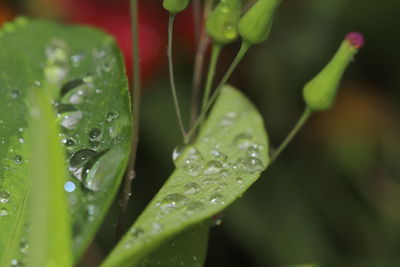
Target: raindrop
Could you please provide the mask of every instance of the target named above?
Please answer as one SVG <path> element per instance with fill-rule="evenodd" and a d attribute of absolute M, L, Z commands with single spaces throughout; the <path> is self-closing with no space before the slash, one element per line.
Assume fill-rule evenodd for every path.
<path fill-rule="evenodd" d="M 0 217 L 3 217 L 8 215 L 8 212 L 6 208 L 1 208 L 0 211 Z"/>
<path fill-rule="evenodd" d="M 200 186 L 198 184 L 193 182 L 189 182 L 184 185 L 184 193 L 188 195 L 196 194 L 199 193 L 200 189 Z"/>
<path fill-rule="evenodd" d="M 88 221 L 93 221 L 95 217 L 96 211 L 96 206 L 92 204 L 91 204 L 87 206 L 87 217 Z"/>
<path fill-rule="evenodd" d="M 142 235 L 144 234 L 144 230 L 142 228 L 138 227 L 132 227 L 129 232 L 129 233 L 131 236 L 132 237 L 137 238 Z"/>
<path fill-rule="evenodd" d="M 22 133 L 24 130 L 25 129 L 21 127 L 17 130 Z"/>
<path fill-rule="evenodd" d="M 110 123 L 117 119 L 119 115 L 118 112 L 114 111 L 109 111 L 108 113 L 107 111 L 106 117 L 106 121 Z"/>
<path fill-rule="evenodd" d="M 206 185 L 217 184 L 219 180 L 215 178 L 212 178 L 208 177 L 203 180 L 203 184 Z"/>
<path fill-rule="evenodd" d="M 20 155 L 16 155 L 14 158 L 14 162 L 17 164 L 21 164 L 23 160 L 21 156 Z"/>
<path fill-rule="evenodd" d="M 62 140 L 62 144 L 63 143 L 65 147 L 70 148 L 76 145 L 76 141 L 72 138 L 66 138 Z"/>
<path fill-rule="evenodd" d="M 246 152 L 248 156 L 253 157 L 260 157 L 260 153 L 263 148 L 262 145 L 258 145 L 254 144 L 256 145 L 252 145 L 247 148 Z"/>
<path fill-rule="evenodd" d="M 57 64 L 58 65 L 50 65 L 45 67 L 44 71 L 46 79 L 51 83 L 56 83 L 60 82 L 66 78 L 68 71 L 66 67 L 62 66 Z"/>
<path fill-rule="evenodd" d="M 215 160 L 217 160 L 223 162 L 227 160 L 228 156 L 221 152 L 217 150 L 212 150 L 211 153 Z"/>
<path fill-rule="evenodd" d="M 260 172 L 264 170 L 264 168 L 263 164 L 261 160 L 255 157 L 249 157 L 245 158 L 239 159 L 238 168 L 239 170 L 247 173 L 251 173 Z"/>
<path fill-rule="evenodd" d="M 101 130 L 97 128 L 92 128 L 89 132 L 89 140 L 93 141 L 97 140 L 101 138 Z"/>
<path fill-rule="evenodd" d="M 215 193 L 211 195 L 209 199 L 209 203 L 212 204 L 222 204 L 224 203 L 223 199 L 223 195 L 219 193 Z"/>
<path fill-rule="evenodd" d="M 235 136 L 233 143 L 238 149 L 242 150 L 246 150 L 249 146 L 253 145 L 252 136 L 252 134 L 248 132 L 244 133 L 241 133 Z"/>
<path fill-rule="evenodd" d="M 57 39 L 53 39 L 51 43 L 46 47 L 46 51 L 45 52 L 48 62 L 48 64 L 60 63 L 61 62 L 66 62 L 67 58 L 67 45 L 62 41 Z"/>
<path fill-rule="evenodd" d="M 62 96 L 66 95 L 67 93 L 83 84 L 83 80 L 81 79 L 77 79 L 68 82 L 63 85 L 61 89 L 60 94 Z"/>
<path fill-rule="evenodd" d="M 20 138 L 18 139 L 19 143 L 23 144 L 24 142 L 25 144 L 25 139 L 24 138 Z"/>
<path fill-rule="evenodd" d="M 23 254 L 27 254 L 27 253 L 29 249 L 29 245 L 26 239 L 24 238 L 23 238 L 20 243 L 19 249 L 20 247 L 20 252 Z"/>
<path fill-rule="evenodd" d="M 69 130 L 71 130 L 75 128 L 82 118 L 83 116 L 81 111 L 72 111 L 74 112 L 69 112 L 65 114 L 61 122 L 61 126 Z"/>
<path fill-rule="evenodd" d="M 7 203 L 10 201 L 10 196 L 9 192 L 5 191 L 0 191 L 0 203 L 6 204 Z"/>
<path fill-rule="evenodd" d="M 83 58 L 84 58 L 84 55 L 82 53 L 78 53 L 78 54 L 71 56 L 71 61 L 73 66 L 75 67 L 79 67 Z"/>
<path fill-rule="evenodd" d="M 83 170 L 86 163 L 95 155 L 96 155 L 96 152 L 92 150 L 85 149 L 77 152 L 71 157 L 69 164 L 69 169 L 72 173 L 77 179 L 82 181 L 84 175 L 83 174 Z"/>
<path fill-rule="evenodd" d="M 76 187 L 76 186 L 73 182 L 69 181 L 65 183 L 64 186 L 64 190 L 67 192 L 71 192 L 75 191 Z"/>
<path fill-rule="evenodd" d="M 15 99 L 19 97 L 20 96 L 20 92 L 18 90 L 14 89 L 13 91 L 12 89 L 11 96 L 14 100 Z"/>
<path fill-rule="evenodd" d="M 218 174 L 223 169 L 223 165 L 218 161 L 212 161 L 208 162 L 205 168 L 204 173 L 204 174 L 209 175 Z"/>
<path fill-rule="evenodd" d="M 242 184 L 244 183 L 244 179 L 241 177 L 237 177 L 236 180 L 237 183 Z"/>
<path fill-rule="evenodd" d="M 169 212 L 171 210 L 180 208 L 187 204 L 188 198 L 182 195 L 177 193 L 172 193 L 174 194 L 170 194 L 163 198 L 163 199 L 159 204 L 160 209 L 165 212 Z"/>
<path fill-rule="evenodd" d="M 11 266 L 14 267 L 21 267 L 22 265 L 20 261 L 16 259 L 12 259 L 11 262 Z"/>

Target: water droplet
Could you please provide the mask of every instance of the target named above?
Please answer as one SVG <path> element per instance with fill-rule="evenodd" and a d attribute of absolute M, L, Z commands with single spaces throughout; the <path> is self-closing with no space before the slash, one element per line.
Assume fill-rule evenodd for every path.
<path fill-rule="evenodd" d="M 217 184 L 219 180 L 215 178 L 208 177 L 204 179 L 203 182 L 204 185 L 208 185 Z"/>
<path fill-rule="evenodd" d="M 20 243 L 19 249 L 20 247 L 20 252 L 23 254 L 27 254 L 27 253 L 29 250 L 29 245 L 26 239 L 24 238 L 23 238 Z"/>
<path fill-rule="evenodd" d="M 21 156 L 20 155 L 16 155 L 14 158 L 14 162 L 17 164 L 21 164 L 23 160 Z"/>
<path fill-rule="evenodd" d="M 208 162 L 205 168 L 204 173 L 204 174 L 209 175 L 218 174 L 223 168 L 223 166 L 221 162 L 217 161 L 211 161 L 209 162 Z"/>
<path fill-rule="evenodd" d="M 77 152 L 71 157 L 69 164 L 69 169 L 72 173 L 77 179 L 82 181 L 84 175 L 83 174 L 83 169 L 86 163 L 95 155 L 96 155 L 96 152 L 92 150 L 85 149 Z"/>
<path fill-rule="evenodd" d="M 205 208 L 205 204 L 203 202 L 199 201 L 193 201 L 189 203 L 186 208 L 186 213 L 189 215 L 195 214 L 201 211 Z"/>
<path fill-rule="evenodd" d="M 83 115 L 81 111 L 75 111 L 66 113 L 63 116 L 63 118 L 60 125 L 69 130 L 71 130 L 75 129 L 75 128 L 80 121 L 82 119 Z"/>
<path fill-rule="evenodd" d="M 0 203 L 6 204 L 7 203 L 10 201 L 10 196 L 9 192 L 5 191 L 0 191 Z"/>
<path fill-rule="evenodd" d="M 168 212 L 171 210 L 177 209 L 182 207 L 187 204 L 188 198 L 182 195 L 177 193 L 172 193 L 174 194 L 170 194 L 163 198 L 163 199 L 159 204 L 160 209 L 164 212 Z"/>
<path fill-rule="evenodd" d="M 237 177 L 236 180 L 237 183 L 242 184 L 244 183 L 244 179 L 241 177 Z"/>
<path fill-rule="evenodd" d="M 212 204 L 222 204 L 224 203 L 223 199 L 223 195 L 219 193 L 215 193 L 211 195 L 209 199 L 209 203 Z"/>
<path fill-rule="evenodd" d="M 24 142 L 25 144 L 25 139 L 24 138 L 20 138 L 18 139 L 19 143 L 23 144 Z"/>
<path fill-rule="evenodd" d="M 73 182 L 69 181 L 65 183 L 64 186 L 64 190 L 67 192 L 71 192 L 75 191 L 76 187 L 76 186 Z"/>
<path fill-rule="evenodd" d="M 25 129 L 21 127 L 17 130 L 22 133 L 24 130 Z"/>
<path fill-rule="evenodd" d="M 6 208 L 1 208 L 0 211 L 0 217 L 3 217 L 8 215 L 8 212 Z"/>
<path fill-rule="evenodd" d="M 162 225 L 159 223 L 152 223 L 152 232 L 155 233 L 159 233 L 162 229 Z"/>
<path fill-rule="evenodd" d="M 224 182 L 220 182 L 219 184 L 218 182 L 218 187 L 216 189 L 217 192 L 219 192 L 226 188 L 228 185 Z"/>
<path fill-rule="evenodd" d="M 16 259 L 12 259 L 10 264 L 11 264 L 12 267 L 22 267 L 22 263 L 18 260 Z"/>
<path fill-rule="evenodd" d="M 249 146 L 253 145 L 253 141 L 252 140 L 253 138 L 251 133 L 247 132 L 243 133 L 241 133 L 235 136 L 233 143 L 238 149 L 242 150 L 246 150 Z"/>
<path fill-rule="evenodd" d="M 219 174 L 219 176 L 225 178 L 229 176 L 230 175 L 230 171 L 226 169 L 222 169 Z"/>
<path fill-rule="evenodd" d="M 51 83 L 58 83 L 65 79 L 68 73 L 68 69 L 64 66 L 58 65 L 50 65 L 45 67 L 44 72 L 46 79 Z"/>
<path fill-rule="evenodd" d="M 228 156 L 221 152 L 217 150 L 212 150 L 211 153 L 215 160 L 217 160 L 223 162 L 227 160 Z"/>
<path fill-rule="evenodd" d="M 261 160 L 255 157 L 248 157 L 246 158 L 239 159 L 238 168 L 241 171 L 248 173 L 262 172 L 265 169 Z"/>
<path fill-rule="evenodd" d="M 200 186 L 198 184 L 193 182 L 189 182 L 184 185 L 184 193 L 188 195 L 196 194 L 199 193 L 200 189 Z"/>
<path fill-rule="evenodd" d="M 62 144 L 63 143 L 65 147 L 70 148 L 76 145 L 76 141 L 72 138 L 66 138 L 62 140 Z"/>
<path fill-rule="evenodd" d="M 118 112 L 114 111 L 109 111 L 108 113 L 107 111 L 106 117 L 106 121 L 110 123 L 117 119 L 119 115 Z"/>
<path fill-rule="evenodd" d="M 246 151 L 247 155 L 251 157 L 260 157 L 261 155 L 260 151 L 261 152 L 263 148 L 263 147 L 264 146 L 255 144 L 250 146 L 249 146 Z"/>
<path fill-rule="evenodd" d="M 20 91 L 15 89 L 13 91 L 12 89 L 11 96 L 14 100 L 15 99 L 19 97 L 20 95 Z"/>
<path fill-rule="evenodd" d="M 214 221 L 214 223 L 216 226 L 220 226 L 222 223 L 222 219 L 218 218 L 217 217 Z"/>
<path fill-rule="evenodd" d="M 96 213 L 96 206 L 92 204 L 91 204 L 87 206 L 87 211 L 86 209 L 87 215 L 87 217 L 88 221 L 93 221 L 95 217 Z"/>
<path fill-rule="evenodd" d="M 53 39 L 50 44 L 46 47 L 46 51 L 45 51 L 48 62 L 49 63 L 61 62 L 65 62 L 67 59 L 67 47 L 66 43 L 58 39 Z"/>
<path fill-rule="evenodd" d="M 101 130 L 97 128 L 92 128 L 89 132 L 89 140 L 93 141 L 98 140 L 101 138 Z"/>
<path fill-rule="evenodd" d="M 75 67 L 79 67 L 81 63 L 82 59 L 83 61 L 84 55 L 81 53 L 77 53 L 79 54 L 76 54 L 72 56 L 71 57 L 71 61 L 73 66 Z"/>
<path fill-rule="evenodd" d="M 130 237 L 137 238 L 142 235 L 144 234 L 144 230 L 142 228 L 138 227 L 133 227 L 129 230 L 129 234 L 132 236 Z"/>

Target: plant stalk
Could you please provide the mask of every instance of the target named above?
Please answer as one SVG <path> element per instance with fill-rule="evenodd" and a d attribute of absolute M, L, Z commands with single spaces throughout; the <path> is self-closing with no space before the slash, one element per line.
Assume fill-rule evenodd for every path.
<path fill-rule="evenodd" d="M 205 28 L 205 23 L 209 13 L 211 11 L 213 4 L 213 0 L 206 0 L 205 5 L 203 10 L 201 31 L 195 57 L 195 58 L 192 87 L 191 110 L 190 113 L 191 127 L 195 123 L 199 110 L 200 94 L 200 90 L 203 73 L 204 63 L 207 50 L 210 40 Z"/>
<path fill-rule="evenodd" d="M 198 126 L 202 123 L 207 113 L 207 112 L 214 102 L 219 94 L 219 93 L 228 80 L 231 76 L 233 72 L 236 68 L 247 52 L 249 50 L 250 46 L 249 44 L 243 42 L 241 47 L 238 53 L 225 74 L 214 92 L 206 104 L 203 111 L 201 113 L 196 120 L 189 132 L 188 132 L 184 141 L 185 144 L 189 143 Z"/>
<path fill-rule="evenodd" d="M 178 99 L 176 89 L 174 74 L 173 61 L 172 50 L 173 28 L 175 15 L 171 14 L 169 18 L 168 29 L 168 47 L 167 52 L 169 69 L 169 73 L 170 83 L 172 94 L 174 104 L 177 118 L 180 130 L 183 138 L 185 139 L 186 133 L 184 127 L 181 113 Z"/>
<path fill-rule="evenodd" d="M 138 5 L 137 0 L 130 0 L 131 18 L 132 40 L 133 62 L 133 74 L 132 72 L 133 79 L 132 84 L 133 82 L 131 101 L 131 105 L 133 121 L 133 127 L 131 139 L 131 147 L 128 165 L 123 183 L 122 193 L 120 197 L 120 209 L 117 223 L 116 236 L 117 241 L 121 238 L 125 229 L 127 209 L 132 192 L 131 188 L 133 179 L 136 177 L 135 166 L 137 156 L 137 152 L 139 132 L 139 119 L 140 115 L 141 93 L 140 67 L 139 62 L 140 61 L 138 27 Z"/>
<path fill-rule="evenodd" d="M 276 160 L 276 159 L 287 146 L 293 139 L 295 136 L 303 126 L 311 115 L 312 113 L 311 109 L 307 107 L 293 128 L 288 135 L 284 140 L 273 154 L 271 158 L 270 164 Z"/>
<path fill-rule="evenodd" d="M 215 75 L 216 68 L 220 53 L 222 48 L 221 45 L 215 44 L 214 43 L 212 50 L 208 73 L 207 77 L 205 90 L 204 92 L 202 105 L 201 112 L 204 112 L 204 110 L 208 101 L 210 95 L 211 89 Z"/>

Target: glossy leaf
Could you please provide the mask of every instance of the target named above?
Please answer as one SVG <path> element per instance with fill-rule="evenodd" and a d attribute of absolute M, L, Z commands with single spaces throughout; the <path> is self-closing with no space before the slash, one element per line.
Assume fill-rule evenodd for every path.
<path fill-rule="evenodd" d="M 63 150 L 55 115 L 49 98 L 46 91 L 41 89 L 36 89 L 31 92 L 28 98 L 30 119 L 28 117 L 29 128 L 31 129 L 29 162 L 30 168 L 30 182 L 31 186 L 29 212 L 30 223 L 29 230 L 29 239 L 22 241 L 24 251 L 26 246 L 30 246 L 28 266 L 72 266 L 70 217 L 68 212 L 67 199 L 67 195 L 63 188 L 64 184 L 67 180 L 67 170 L 64 160 Z"/>
<path fill-rule="evenodd" d="M 0 245 L 0 266 L 8 266 L 11 260 L 21 256 L 19 245 L 21 239 L 25 236 L 24 227 L 26 220 L 27 192 L 30 178 L 27 165 L 30 130 L 27 123 L 28 110 L 27 103 L 28 92 L 35 90 L 47 90 L 53 101 L 53 106 L 57 113 L 57 121 L 62 133 L 61 139 L 65 148 L 65 157 L 70 175 L 64 186 L 67 195 L 71 217 L 73 240 L 72 248 L 76 261 L 93 238 L 118 189 L 127 162 L 130 144 L 131 124 L 128 84 L 125 76 L 122 58 L 113 38 L 98 30 L 86 27 L 61 25 L 43 20 L 28 21 L 24 18 L 19 18 L 14 22 L 5 24 L 0 32 L 0 91 L 2 96 L 0 100 L 0 152 L 2 156 L 0 160 Z"/>
<path fill-rule="evenodd" d="M 219 98 L 194 145 L 175 151 L 177 168 L 154 198 L 143 212 L 123 239 L 117 246 L 103 265 L 108 267 L 113 266 L 140 266 L 159 245 L 178 233 L 220 212 L 243 194 L 258 178 L 269 162 L 267 137 L 261 117 L 249 100 L 238 91 L 230 87 L 225 87 L 220 94 Z M 185 254 L 185 249 L 180 253 Z"/>

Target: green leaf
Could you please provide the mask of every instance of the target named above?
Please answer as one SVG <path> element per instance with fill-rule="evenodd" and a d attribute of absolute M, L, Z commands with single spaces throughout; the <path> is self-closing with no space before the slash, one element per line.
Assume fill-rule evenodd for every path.
<path fill-rule="evenodd" d="M 72 250 L 76 261 L 93 238 L 118 189 L 129 155 L 131 124 L 128 84 L 125 76 L 122 58 L 113 38 L 93 28 L 62 25 L 43 20 L 28 20 L 20 17 L 14 23 L 5 23 L 0 33 L 0 91 L 2 96 L 0 100 L 0 152 L 2 156 L 0 163 L 0 266 L 8 266 L 13 259 L 22 259 L 24 255 L 20 253 L 20 242 L 25 236 L 24 228 L 27 218 L 26 210 L 29 181 L 29 173 L 27 165 L 30 130 L 27 123 L 28 116 L 27 95 L 32 90 L 46 90 L 53 100 L 57 115 L 57 122 L 60 126 L 65 150 L 66 162 L 70 173 L 68 181 L 64 186 L 67 193 L 72 226 L 73 238 Z"/>
<path fill-rule="evenodd" d="M 201 222 L 222 211 L 243 194 L 256 180 L 269 163 L 267 135 L 265 131 L 262 118 L 251 103 L 238 90 L 226 86 L 222 91 L 205 125 L 193 146 L 186 147 L 176 160 L 177 168 L 147 207 L 142 213 L 129 231 L 106 260 L 103 266 L 140 266 L 141 262 L 153 251 L 168 239 L 191 226 Z"/>
<path fill-rule="evenodd" d="M 63 189 L 64 184 L 67 180 L 67 169 L 64 163 L 63 154 L 63 150 L 55 115 L 49 98 L 44 90 L 36 89 L 31 94 L 28 101 L 30 108 L 30 113 L 29 126 L 31 130 L 30 146 L 30 182 L 32 190 L 30 194 L 29 217 L 31 218 L 30 223 L 30 238 L 28 239 L 31 246 L 28 265 L 33 266 L 72 266 L 71 247 L 71 237 L 70 220 L 68 212 L 67 197 L 66 193 Z M 27 244 L 27 241 L 24 241 L 23 250 Z"/>

